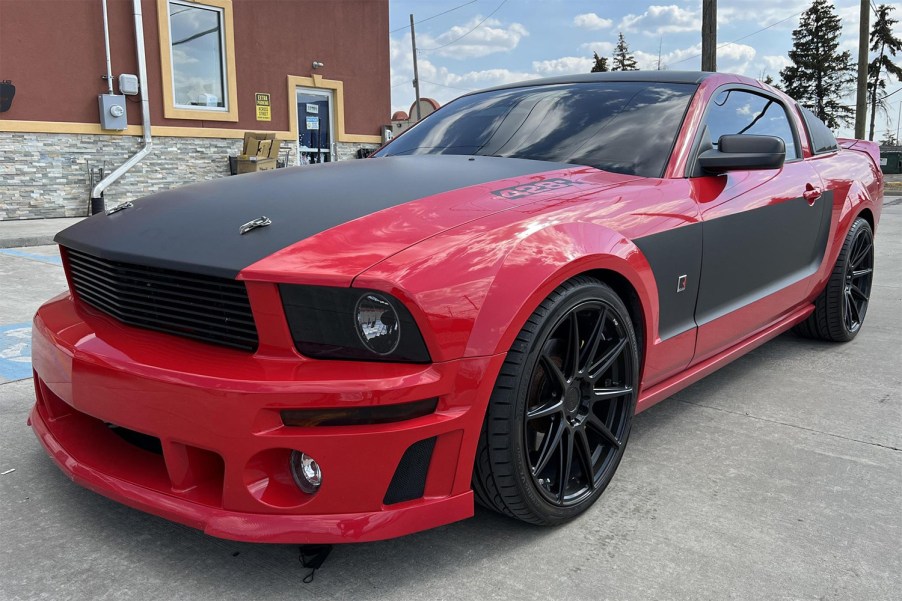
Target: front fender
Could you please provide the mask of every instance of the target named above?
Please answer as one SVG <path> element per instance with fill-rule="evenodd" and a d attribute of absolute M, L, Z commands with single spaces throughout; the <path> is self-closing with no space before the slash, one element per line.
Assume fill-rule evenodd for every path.
<path fill-rule="evenodd" d="M 657 289 L 650 266 L 638 248 L 629 240 L 617 232 L 603 226 L 586 223 L 566 223 L 552 225 L 533 232 L 517 241 L 500 266 L 486 294 L 482 309 L 475 320 L 464 356 L 490 355 L 507 351 L 531 314 L 552 291 L 564 282 L 582 273 L 603 270 L 614 272 L 625 278 L 637 293 L 643 310 L 646 332 L 657 332 L 656 312 L 647 310 L 657 297 Z"/>
<path fill-rule="evenodd" d="M 468 356 L 489 355 L 506 352 L 531 313 L 561 283 L 581 273 L 597 270 L 613 271 L 625 278 L 636 291 L 644 313 L 646 334 L 657 331 L 657 317 L 654 309 L 657 290 L 650 266 L 638 248 L 621 234 L 603 226 L 580 222 L 552 223 L 537 217 L 512 224 L 482 223 L 476 227 L 446 233 L 410 248 L 369 269 L 355 279 L 354 286 L 385 290 L 408 302 L 422 330 L 433 360 L 442 361 Z"/>

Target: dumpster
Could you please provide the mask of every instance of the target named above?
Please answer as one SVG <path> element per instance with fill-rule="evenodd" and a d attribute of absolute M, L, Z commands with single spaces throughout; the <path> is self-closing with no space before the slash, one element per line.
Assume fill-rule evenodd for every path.
<path fill-rule="evenodd" d="M 898 174 L 902 173 L 902 147 L 896 146 L 891 147 L 881 147 L 880 152 L 880 162 L 881 170 L 886 174 Z"/>

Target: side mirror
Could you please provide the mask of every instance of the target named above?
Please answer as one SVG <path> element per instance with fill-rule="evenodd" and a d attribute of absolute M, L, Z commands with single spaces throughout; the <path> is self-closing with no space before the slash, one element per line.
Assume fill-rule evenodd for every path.
<path fill-rule="evenodd" d="M 779 169 L 785 161 L 785 143 L 781 138 L 774 136 L 737 134 L 720 136 L 717 149 L 708 150 L 700 154 L 698 158 L 699 165 L 707 172 L 714 173 L 722 173 L 727 171 L 736 170 Z"/>

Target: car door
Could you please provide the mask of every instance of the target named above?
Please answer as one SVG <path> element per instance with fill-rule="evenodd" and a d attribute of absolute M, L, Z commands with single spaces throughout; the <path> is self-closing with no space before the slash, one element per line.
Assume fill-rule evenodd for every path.
<path fill-rule="evenodd" d="M 703 245 L 702 268 L 695 314 L 699 329 L 694 363 L 704 360 L 728 348 L 804 302 L 825 249 L 829 232 L 832 203 L 817 172 L 804 160 L 795 123 L 780 99 L 748 86 L 722 88 L 713 95 L 704 117 L 698 153 L 716 144 L 722 134 L 773 135 L 783 139 L 786 146 L 786 161 L 781 169 L 730 171 L 722 175 L 704 174 L 694 165 L 692 185 L 703 223 Z"/>

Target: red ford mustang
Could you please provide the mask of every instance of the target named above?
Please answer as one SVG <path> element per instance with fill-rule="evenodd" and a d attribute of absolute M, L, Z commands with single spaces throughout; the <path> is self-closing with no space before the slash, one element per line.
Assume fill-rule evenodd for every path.
<path fill-rule="evenodd" d="M 70 291 L 46 303 L 35 316 L 33 354 L 37 400 L 29 421 L 47 452 L 73 480 L 113 499 L 224 538 L 252 541 L 320 543 L 366 541 L 397 536 L 470 517 L 476 502 L 527 522 L 556 525 L 585 511 L 604 492 L 623 455 L 634 415 L 791 327 L 806 336 L 844 342 L 856 336 L 866 315 L 874 264 L 873 233 L 882 208 L 883 186 L 874 143 L 836 139 L 821 122 L 786 96 L 751 79 L 719 73 L 639 72 L 588 75 L 528 82 L 470 94 L 447 105 L 367 159 L 240 176 L 160 193 L 83 221 L 58 235 Z"/>

